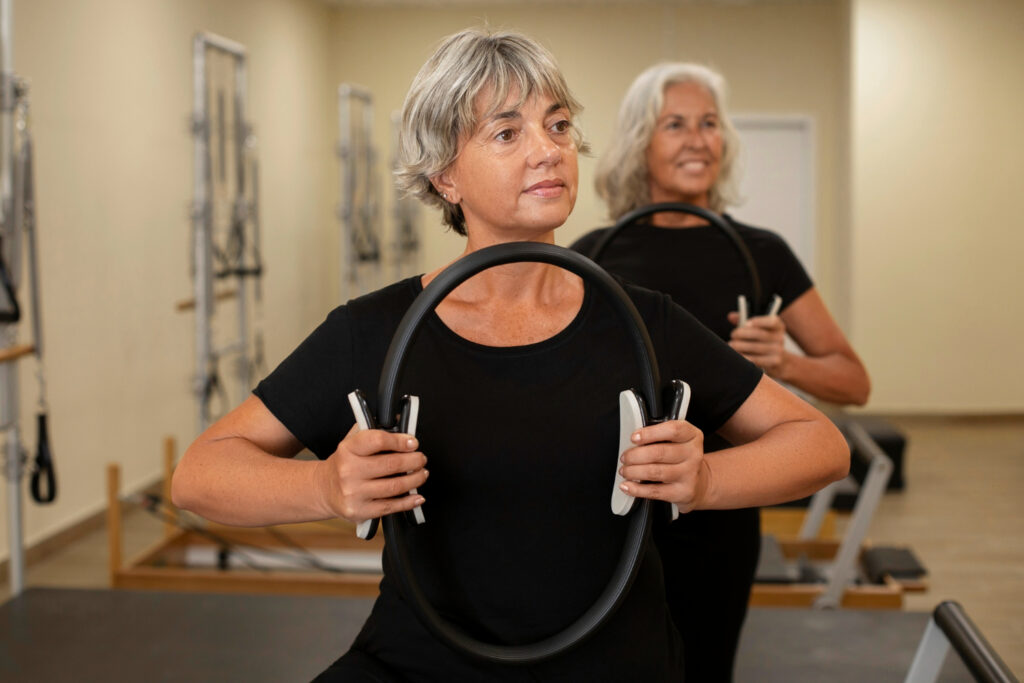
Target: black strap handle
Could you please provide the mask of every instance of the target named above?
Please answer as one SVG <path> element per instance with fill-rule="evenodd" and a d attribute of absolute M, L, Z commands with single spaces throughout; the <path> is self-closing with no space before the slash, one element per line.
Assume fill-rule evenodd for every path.
<path fill-rule="evenodd" d="M 391 341 L 383 367 L 378 390 L 378 416 L 383 428 L 388 428 L 398 410 L 395 393 L 408 348 L 423 320 L 457 286 L 477 273 L 495 266 L 517 262 L 537 262 L 555 265 L 581 276 L 608 298 L 624 321 L 643 375 L 641 386 L 652 416 L 661 417 L 661 397 L 659 372 L 652 344 L 642 318 L 625 291 L 606 271 L 584 256 L 557 246 L 531 242 L 521 242 L 488 247 L 469 254 L 444 270 L 418 296 L 401 321 Z M 556 656 L 581 642 L 607 621 L 621 604 L 635 579 L 650 534 L 652 502 L 642 498 L 630 514 L 627 536 L 617 565 L 607 586 L 592 606 L 563 631 L 533 644 L 509 646 L 481 642 L 446 620 L 432 607 L 415 577 L 405 545 L 405 535 L 412 527 L 404 514 L 390 515 L 383 519 L 388 545 L 388 556 L 402 592 L 426 627 L 438 638 L 458 651 L 483 660 L 507 664 L 529 664 Z"/>
<path fill-rule="evenodd" d="M 756 263 L 746 244 L 732 225 L 720 215 L 707 209 L 686 203 L 669 202 L 653 204 L 637 208 L 621 216 L 614 226 L 608 230 L 594 246 L 588 255 L 594 262 L 599 262 L 601 257 L 610 244 L 619 236 L 622 231 L 640 219 L 658 213 L 669 212 L 684 213 L 700 217 L 724 233 L 736 249 L 745 265 L 751 282 L 751 301 L 754 311 L 763 311 L 767 304 L 763 299 L 762 287 Z"/>
<path fill-rule="evenodd" d="M 42 504 L 52 503 L 55 499 L 57 494 L 57 488 L 54 464 L 49 442 L 47 423 L 47 417 L 46 413 L 40 413 L 37 417 L 38 436 L 37 443 L 37 451 L 34 461 L 34 468 L 31 476 L 30 487 L 33 500 Z"/>

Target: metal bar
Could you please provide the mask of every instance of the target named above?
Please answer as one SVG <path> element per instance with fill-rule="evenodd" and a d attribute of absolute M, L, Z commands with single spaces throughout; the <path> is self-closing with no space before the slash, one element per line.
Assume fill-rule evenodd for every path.
<path fill-rule="evenodd" d="M 338 209 L 338 214 L 340 222 L 339 259 L 342 269 L 339 279 L 339 302 L 344 303 L 354 294 L 355 268 L 355 239 L 353 222 L 355 193 L 353 163 L 354 154 L 352 149 L 350 100 L 351 86 L 343 84 L 338 89 L 338 112 L 339 130 L 338 153 L 341 169 L 339 180 L 340 203 Z"/>
<path fill-rule="evenodd" d="M 367 103 L 372 103 L 373 96 L 370 91 L 357 85 L 345 83 L 339 86 L 339 97 L 353 98 L 362 100 Z"/>
<path fill-rule="evenodd" d="M 374 109 L 372 97 L 368 97 L 364 100 L 363 113 L 363 143 L 362 158 L 364 171 L 363 220 L 363 226 L 369 249 L 376 253 L 376 260 L 370 262 L 369 275 L 362 290 L 375 290 L 379 285 L 379 277 L 381 261 L 380 247 L 376 228 L 378 224 L 378 200 L 377 185 L 374 171 L 376 160 L 376 153 L 372 139 L 374 124 Z"/>
<path fill-rule="evenodd" d="M 224 37 L 211 33 L 201 32 L 196 35 L 196 40 L 201 42 L 205 46 L 225 52 L 239 58 L 244 58 L 247 53 L 245 47 L 241 44 Z"/>
<path fill-rule="evenodd" d="M 9 566 L 9 580 L 11 596 L 17 596 L 23 591 L 25 566 L 22 507 L 23 492 L 21 487 L 23 467 L 19 425 L 18 376 L 15 363 L 5 363 L 0 368 L 0 430 L 6 430 L 4 473 L 7 479 Z M 13 0 L 0 0 L 0 111 L 0 220 L 0 230 L 4 238 L 4 253 L 0 254 L 11 266 L 12 277 L 17 283 L 18 235 L 14 228 L 13 207 L 14 122 L 15 100 L 13 54 Z M 0 343 L 4 347 L 12 346 L 17 340 L 17 324 L 0 325 Z"/>
<path fill-rule="evenodd" d="M 802 523 L 798 536 L 802 540 L 810 540 L 818 537 L 825 518 L 832 505 L 837 491 L 842 482 L 841 480 L 830 484 L 813 495 Z"/>
<path fill-rule="evenodd" d="M 193 389 L 196 398 L 198 432 L 204 431 L 208 425 L 208 413 L 204 388 L 211 361 L 210 319 L 213 305 L 213 279 L 211 257 L 212 243 L 211 226 L 212 222 L 211 203 L 208 190 L 210 186 L 209 141 L 210 124 L 206 88 L 206 50 L 210 36 L 198 33 L 193 40 L 193 170 L 194 176 L 192 222 L 193 226 L 193 245 L 194 277 L 196 366 Z"/>
<path fill-rule="evenodd" d="M 239 263 L 240 269 L 245 267 L 245 224 L 249 219 L 248 202 L 246 196 L 246 143 L 248 136 L 248 124 L 246 119 L 245 106 L 247 90 L 247 66 L 244 54 L 236 59 L 235 66 L 234 118 L 235 122 L 235 157 L 237 180 L 235 205 L 237 213 L 234 220 L 239 221 L 240 241 Z M 240 350 L 236 363 L 236 370 L 239 389 L 238 400 L 244 400 L 250 389 L 250 363 L 248 341 L 248 291 L 245 274 L 237 275 L 239 296 L 237 298 L 237 325 Z"/>
<path fill-rule="evenodd" d="M 905 679 L 905 683 L 936 683 L 951 645 L 933 618 L 929 620 L 924 634 L 916 652 L 910 668 Z"/>
<path fill-rule="evenodd" d="M 1018 683 L 1018 680 L 988 642 L 960 605 L 953 601 L 944 601 L 934 609 L 932 620 L 942 632 L 948 642 L 957 653 L 976 680 L 982 683 Z"/>
<path fill-rule="evenodd" d="M 829 580 L 825 590 L 815 603 L 817 608 L 836 608 L 840 606 L 844 590 L 856 576 L 857 562 L 864 539 L 893 469 L 892 461 L 856 420 L 849 420 L 842 426 L 853 447 L 851 451 L 870 462 L 868 472 L 859 492 L 850 521 L 834 560 L 828 570 Z"/>

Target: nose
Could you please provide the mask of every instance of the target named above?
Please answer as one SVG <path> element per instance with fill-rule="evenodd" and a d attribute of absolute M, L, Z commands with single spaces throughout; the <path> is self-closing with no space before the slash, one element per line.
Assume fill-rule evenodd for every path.
<path fill-rule="evenodd" d="M 546 129 L 542 127 L 531 126 L 529 136 L 529 145 L 527 161 L 532 168 L 544 165 L 554 165 L 560 162 L 562 158 L 562 149 L 551 137 Z"/>
<path fill-rule="evenodd" d="M 695 126 L 687 126 L 685 130 L 683 141 L 685 147 L 689 149 L 699 150 L 704 149 L 708 146 L 704 135 L 700 128 Z"/>

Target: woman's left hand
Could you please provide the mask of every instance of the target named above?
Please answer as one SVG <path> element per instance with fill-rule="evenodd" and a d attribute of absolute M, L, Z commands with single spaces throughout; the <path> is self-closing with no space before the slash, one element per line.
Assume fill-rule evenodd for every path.
<path fill-rule="evenodd" d="M 729 345 L 743 356 L 763 369 L 774 379 L 782 376 L 787 354 L 784 346 L 786 334 L 786 326 L 778 315 L 771 316 L 758 316 L 749 319 L 745 325 L 735 327 L 731 334 Z M 732 311 L 729 315 L 729 321 L 736 325 L 739 319 L 738 313 Z"/>
<path fill-rule="evenodd" d="M 626 493 L 633 496 L 675 503 L 681 512 L 689 512 L 699 505 L 709 486 L 709 469 L 704 461 L 703 434 L 701 430 L 689 423 L 681 420 L 673 420 L 640 428 L 632 436 L 633 447 L 624 452 L 621 459 L 620 472 L 626 480 L 621 486 Z"/>

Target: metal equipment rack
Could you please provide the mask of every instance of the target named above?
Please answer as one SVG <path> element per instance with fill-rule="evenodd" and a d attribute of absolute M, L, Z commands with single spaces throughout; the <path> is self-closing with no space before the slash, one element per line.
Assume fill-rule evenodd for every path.
<path fill-rule="evenodd" d="M 192 118 L 194 193 L 191 213 L 194 299 L 177 304 L 179 310 L 195 309 L 195 336 L 196 368 L 193 385 L 197 407 L 199 432 L 203 431 L 211 421 L 211 403 L 215 391 L 221 390 L 217 368 L 220 357 L 233 354 L 236 360 L 235 373 L 238 384 L 238 401 L 242 400 L 251 389 L 253 372 L 261 354 L 262 338 L 258 325 L 250 325 L 250 297 L 260 304 L 263 268 L 260 250 L 260 232 L 258 208 L 258 169 L 251 126 L 246 117 L 247 73 L 247 54 L 244 45 L 210 33 L 198 33 L 193 39 L 193 107 Z M 217 300 L 235 298 L 237 337 L 221 347 L 215 347 L 213 325 Z M 222 89 L 211 94 L 209 63 L 211 54 L 230 57 L 233 65 L 233 82 L 229 98 Z M 218 222 L 213 155 L 216 150 L 219 163 L 217 176 L 232 193 L 223 243 L 217 241 L 215 234 Z M 233 280 L 233 288 L 214 293 L 214 282 Z M 248 283 L 255 282 L 251 292 Z"/>

